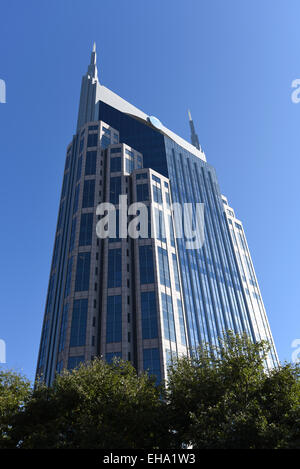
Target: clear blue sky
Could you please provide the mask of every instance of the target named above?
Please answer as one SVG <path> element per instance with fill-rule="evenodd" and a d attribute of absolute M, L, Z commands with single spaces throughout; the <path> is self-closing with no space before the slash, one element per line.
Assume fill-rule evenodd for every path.
<path fill-rule="evenodd" d="M 300 337 L 299 239 L 300 105 L 291 102 L 291 82 L 300 76 L 300 4 L 298 0 L 115 0 L 51 0 L 1 0 L 0 78 L 5 80 L 7 87 L 7 104 L 0 104 L 1 205 L 0 336 L 7 343 L 7 366 L 19 370 L 33 378 L 36 364 L 58 208 L 66 146 L 71 141 L 75 128 L 81 78 L 86 71 L 93 40 L 97 43 L 99 69 L 101 82 L 149 114 L 157 116 L 167 127 L 189 140 L 187 108 L 191 109 L 200 140 L 209 162 L 216 168 L 222 190 L 243 222 L 273 334 L 281 360 L 291 360 L 291 341 Z"/>

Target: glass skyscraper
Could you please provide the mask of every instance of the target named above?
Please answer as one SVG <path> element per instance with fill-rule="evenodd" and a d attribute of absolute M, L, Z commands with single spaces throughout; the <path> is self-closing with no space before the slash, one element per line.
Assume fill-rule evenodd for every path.
<path fill-rule="evenodd" d="M 81 362 L 91 360 L 97 355 L 110 362 L 116 356 L 131 361 L 138 371 L 147 370 L 159 380 L 166 378 L 167 365 L 174 356 L 190 353 L 203 341 L 213 344 L 229 329 L 237 333 L 246 332 L 254 342 L 265 338 L 272 346 L 267 360 L 269 368 L 277 365 L 278 359 L 241 221 L 237 219 L 225 196 L 221 193 L 214 168 L 208 164 L 199 144 L 190 113 L 191 144 L 166 128 L 156 117 L 149 116 L 100 84 L 96 64 L 96 49 L 94 45 L 88 70 L 82 81 L 76 134 L 67 148 L 61 196 L 36 376 L 41 376 L 50 385 L 56 374 L 65 368 L 72 369 Z M 203 245 L 190 250 L 184 237 L 178 237 L 178 225 L 174 217 L 173 204 L 200 204 L 204 207 L 204 230 Z M 120 204 L 122 195 L 127 211 L 133 203 L 140 203 L 147 207 L 149 223 L 147 236 L 134 237 L 119 235 Z M 105 202 L 116 206 L 116 233 L 114 237 L 98 238 L 97 227 L 104 214 L 97 207 Z"/>

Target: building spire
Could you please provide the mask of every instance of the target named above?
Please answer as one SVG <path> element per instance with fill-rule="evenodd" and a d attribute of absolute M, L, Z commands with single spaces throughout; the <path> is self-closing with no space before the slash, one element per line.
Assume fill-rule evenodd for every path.
<path fill-rule="evenodd" d="M 200 146 L 198 136 L 196 133 L 190 110 L 188 110 L 189 122 L 190 127 L 191 131 L 191 141 L 192 145 L 196 147 L 198 150 L 202 151 Z"/>
<path fill-rule="evenodd" d="M 89 63 L 87 73 L 83 76 L 82 81 L 80 99 L 78 116 L 77 127 L 78 131 L 85 123 L 95 121 L 93 120 L 98 120 L 98 111 L 97 102 L 99 101 L 100 87 L 100 83 L 98 77 L 97 61 L 96 50 L 96 43 L 94 42 L 91 54 L 90 65 Z"/>

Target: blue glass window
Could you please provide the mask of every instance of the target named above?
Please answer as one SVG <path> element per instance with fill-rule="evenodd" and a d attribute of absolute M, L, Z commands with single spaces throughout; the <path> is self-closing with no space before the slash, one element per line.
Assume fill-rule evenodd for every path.
<path fill-rule="evenodd" d="M 88 137 L 88 141 L 87 146 L 89 147 L 93 147 L 97 146 L 98 138 L 98 134 L 96 133 L 94 134 L 89 134 Z"/>
<path fill-rule="evenodd" d="M 107 343 L 118 342 L 122 341 L 122 295 L 115 295 L 113 296 L 107 296 L 107 314 L 106 335 L 106 339 Z"/>
<path fill-rule="evenodd" d="M 139 184 L 136 186 L 137 196 L 137 201 L 148 201 L 149 199 L 149 192 L 148 183 L 144 183 L 146 184 Z"/>
<path fill-rule="evenodd" d="M 76 218 L 77 217 L 73 218 L 72 223 L 70 239 L 69 252 L 73 252 L 72 251 L 74 248 L 75 239 L 76 227 Z"/>
<path fill-rule="evenodd" d="M 170 287 L 170 275 L 168 259 L 168 255 L 166 250 L 161 248 L 162 247 L 158 247 L 158 257 L 159 263 L 160 281 L 161 285 L 163 285 L 167 287 Z"/>
<path fill-rule="evenodd" d="M 98 125 L 92 125 L 88 127 L 88 129 L 89 131 L 98 130 Z"/>
<path fill-rule="evenodd" d="M 82 157 L 81 155 L 78 159 L 77 169 L 76 178 L 76 182 L 80 179 L 81 175 L 82 163 Z"/>
<path fill-rule="evenodd" d="M 177 305 L 179 321 L 180 326 L 181 340 L 182 345 L 186 345 L 185 327 L 184 324 L 183 312 L 182 303 L 180 299 L 177 299 Z"/>
<path fill-rule="evenodd" d="M 111 138 L 106 136 L 107 135 L 103 135 L 101 138 L 101 145 L 102 149 L 106 149 L 111 143 Z"/>
<path fill-rule="evenodd" d="M 115 157 L 111 158 L 111 169 L 110 167 L 111 172 L 120 172 L 121 170 L 121 157 Z"/>
<path fill-rule="evenodd" d="M 60 333 L 59 342 L 59 346 L 58 350 L 60 353 L 63 349 L 64 351 L 66 333 L 68 317 L 68 314 L 69 304 L 65 304 L 64 307 L 62 315 Z"/>
<path fill-rule="evenodd" d="M 129 173 L 133 173 L 132 172 L 134 169 L 134 161 L 132 158 L 131 160 L 127 158 L 125 158 L 125 171 Z"/>
<path fill-rule="evenodd" d="M 80 185 L 77 185 L 75 189 L 74 202 L 73 211 L 73 215 L 78 210 L 79 194 L 80 189 Z"/>
<path fill-rule="evenodd" d="M 73 310 L 71 328 L 70 343 L 70 347 L 77 346 L 81 346 L 85 345 L 86 341 L 86 327 L 87 321 L 88 303 L 88 299 L 79 299 L 74 301 L 73 306 Z"/>
<path fill-rule="evenodd" d="M 117 177 L 111 177 L 110 180 L 110 203 L 114 204 L 118 204 L 119 202 L 119 196 L 121 193 L 121 177 L 119 176 L 115 176 Z"/>
<path fill-rule="evenodd" d="M 117 147 L 115 148 L 111 148 L 110 151 L 111 154 L 120 153 L 121 153 L 121 147 Z"/>
<path fill-rule="evenodd" d="M 86 156 L 86 162 L 85 171 L 85 175 L 95 175 L 96 173 L 96 168 L 97 152 L 95 151 L 87 151 Z"/>
<path fill-rule="evenodd" d="M 151 245 L 146 245 L 144 246 L 140 246 L 139 249 L 139 254 L 140 276 L 140 283 L 143 284 L 150 284 L 154 283 L 154 274 L 153 253 L 153 249 Z"/>
<path fill-rule="evenodd" d="M 84 139 L 83 137 L 80 141 L 79 148 L 79 153 L 82 152 L 84 144 Z"/>
<path fill-rule="evenodd" d="M 157 315 L 156 298 L 154 290 L 149 292 L 141 292 L 141 306 L 142 328 L 142 335 L 143 339 L 149 339 L 158 337 Z"/>
<path fill-rule="evenodd" d="M 73 261 L 73 257 L 70 257 L 68 261 L 67 271 L 66 278 L 65 293 L 65 297 L 67 297 L 69 295 L 70 291 L 71 281 L 72 271 Z"/>
<path fill-rule="evenodd" d="M 166 234 L 164 220 L 164 216 L 163 211 L 160 210 L 155 207 L 154 210 L 155 217 L 156 233 L 156 238 L 162 241 L 162 242 L 166 242 Z"/>
<path fill-rule="evenodd" d="M 160 204 L 162 203 L 162 195 L 161 188 L 157 187 L 158 186 L 153 185 L 153 196 L 154 202 L 156 202 Z"/>
<path fill-rule="evenodd" d="M 89 289 L 90 269 L 90 252 L 82 252 L 78 254 L 77 267 L 75 285 L 75 291 L 86 291 Z"/>
<path fill-rule="evenodd" d="M 93 207 L 94 205 L 95 185 L 95 180 L 93 179 L 91 180 L 87 180 L 84 182 L 83 197 L 82 204 L 82 208 L 86 208 Z"/>
<path fill-rule="evenodd" d="M 108 254 L 108 288 L 119 287 L 122 285 L 122 265 L 121 248 L 117 248 L 119 249 L 109 249 Z"/>
<path fill-rule="evenodd" d="M 161 380 L 160 358 L 159 354 L 159 350 L 156 348 L 152 348 L 150 349 L 144 349 L 143 352 L 143 367 L 146 372 L 147 370 L 149 374 L 152 375 L 156 376 L 156 380 L 157 384 L 159 384 Z"/>
<path fill-rule="evenodd" d="M 174 312 L 173 307 L 172 300 L 171 296 L 164 293 L 161 293 L 162 305 L 163 317 L 164 329 L 164 333 L 165 339 L 167 339 L 175 342 L 176 341 L 175 336 L 175 331 Z"/>
<path fill-rule="evenodd" d="M 179 277 L 178 266 L 177 261 L 176 254 L 172 253 L 173 267 L 175 281 L 175 285 L 176 291 L 180 292 L 180 284 Z"/>
<path fill-rule="evenodd" d="M 92 241 L 92 237 L 93 219 L 93 213 L 85 213 L 87 214 L 82 214 L 81 219 L 80 229 L 79 242 L 79 246 L 82 246 L 91 245 Z"/>
<path fill-rule="evenodd" d="M 136 177 L 137 180 L 142 179 L 147 179 L 147 173 L 138 173 L 137 172 Z"/>

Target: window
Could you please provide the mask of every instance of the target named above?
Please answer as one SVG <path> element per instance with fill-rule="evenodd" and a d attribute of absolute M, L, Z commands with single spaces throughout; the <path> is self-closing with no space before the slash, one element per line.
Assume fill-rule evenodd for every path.
<path fill-rule="evenodd" d="M 57 230 L 60 229 L 62 223 L 64 210 L 64 201 L 63 201 L 60 206 L 59 215 L 58 217 Z"/>
<path fill-rule="evenodd" d="M 106 339 L 107 343 L 117 342 L 121 342 L 122 338 L 122 295 L 116 295 L 112 296 L 107 296 L 107 314 L 106 335 Z"/>
<path fill-rule="evenodd" d="M 86 180 L 84 183 L 83 193 L 82 208 L 86 208 L 93 207 L 94 205 L 95 182 L 95 180 L 93 179 L 91 180 Z"/>
<path fill-rule="evenodd" d="M 133 173 L 132 172 L 134 169 L 134 160 L 132 159 L 125 158 L 125 171 L 129 173 Z"/>
<path fill-rule="evenodd" d="M 143 179 L 147 179 L 147 173 L 137 173 L 136 175 L 136 179 L 138 180 Z"/>
<path fill-rule="evenodd" d="M 111 172 L 120 172 L 121 170 L 121 157 L 115 157 L 111 158 L 111 169 L 110 167 Z"/>
<path fill-rule="evenodd" d="M 79 148 L 79 153 L 81 153 L 83 149 L 84 143 L 84 139 L 83 137 L 80 141 Z"/>
<path fill-rule="evenodd" d="M 127 149 L 125 149 L 125 153 L 129 156 L 133 158 L 134 154 L 133 152 Z"/>
<path fill-rule="evenodd" d="M 88 127 L 88 130 L 91 131 L 98 130 L 98 125 L 92 125 Z"/>
<path fill-rule="evenodd" d="M 158 257 L 159 263 L 160 281 L 161 285 L 163 285 L 167 287 L 170 287 L 170 275 L 168 259 L 168 255 L 166 250 L 161 248 L 162 247 L 158 247 Z"/>
<path fill-rule="evenodd" d="M 71 257 L 68 261 L 67 272 L 66 276 L 65 293 L 65 297 L 69 296 L 71 283 L 72 271 L 73 261 L 73 257 Z"/>
<path fill-rule="evenodd" d="M 68 314 L 69 304 L 65 304 L 64 307 L 62 315 L 60 331 L 59 344 L 59 346 L 58 351 L 60 352 L 64 350 L 66 333 L 67 324 L 68 318 Z"/>
<path fill-rule="evenodd" d="M 77 267 L 75 285 L 75 291 L 86 291 L 89 289 L 90 269 L 90 252 L 82 252 L 78 254 Z"/>
<path fill-rule="evenodd" d="M 95 151 L 87 151 L 86 156 L 86 162 L 85 171 L 85 175 L 95 175 L 96 173 L 96 166 L 97 152 Z"/>
<path fill-rule="evenodd" d="M 101 148 L 104 149 L 108 147 L 111 143 L 111 139 L 109 138 L 105 135 L 104 134 L 101 138 Z"/>
<path fill-rule="evenodd" d="M 119 196 L 121 193 L 121 177 L 119 176 L 115 177 L 111 177 L 110 180 L 110 202 L 114 204 L 118 204 L 119 202 Z"/>
<path fill-rule="evenodd" d="M 91 245 L 92 241 L 92 235 L 93 229 L 92 231 L 93 225 L 93 213 L 89 213 L 85 214 L 82 214 L 81 219 L 80 229 L 79 240 L 79 246 L 82 246 Z"/>
<path fill-rule="evenodd" d="M 78 208 L 79 197 L 80 185 L 77 185 L 75 191 L 74 199 L 73 214 L 77 212 Z"/>
<path fill-rule="evenodd" d="M 175 282 L 175 287 L 176 291 L 180 292 L 180 286 L 179 277 L 178 266 L 177 261 L 176 254 L 172 253 L 173 267 Z"/>
<path fill-rule="evenodd" d="M 98 134 L 96 133 L 94 134 L 90 134 L 88 135 L 88 139 L 87 146 L 89 147 L 93 147 L 97 146 L 98 136 Z"/>
<path fill-rule="evenodd" d="M 181 340 L 182 345 L 186 346 L 186 342 L 185 329 L 184 323 L 183 312 L 182 303 L 180 299 L 177 299 L 177 305 L 179 321 L 180 326 Z"/>
<path fill-rule="evenodd" d="M 153 180 L 158 183 L 160 184 L 161 181 L 160 178 L 156 177 L 158 176 L 152 175 L 152 180 Z"/>
<path fill-rule="evenodd" d="M 154 202 L 156 202 L 160 204 L 162 203 L 162 195 L 161 188 L 157 187 L 158 186 L 153 185 L 153 196 Z"/>
<path fill-rule="evenodd" d="M 76 182 L 80 179 L 81 175 L 82 163 L 82 157 L 81 155 L 78 159 L 77 168 L 76 178 Z"/>
<path fill-rule="evenodd" d="M 138 184 L 136 187 L 137 197 L 137 201 L 148 201 L 149 199 L 149 194 L 148 183 L 144 183 L 146 184 Z"/>
<path fill-rule="evenodd" d="M 117 249 L 110 249 L 108 252 L 108 288 L 119 287 L 122 285 L 122 267 L 121 248 Z"/>
<path fill-rule="evenodd" d="M 69 252 L 72 252 L 74 248 L 75 239 L 76 227 L 76 216 L 72 221 L 71 233 L 70 238 Z"/>
<path fill-rule="evenodd" d="M 142 328 L 142 338 L 147 339 L 158 338 L 157 315 L 156 298 L 154 290 L 149 292 L 141 292 L 141 306 Z"/>
<path fill-rule="evenodd" d="M 117 147 L 115 148 L 111 148 L 110 151 L 111 154 L 120 153 L 121 153 L 121 147 Z"/>
<path fill-rule="evenodd" d="M 63 198 L 66 194 L 66 192 L 68 177 L 69 173 L 66 173 L 64 176 L 63 180 L 62 193 L 61 197 Z"/>
<path fill-rule="evenodd" d="M 79 300 L 74 300 L 73 309 L 71 328 L 70 341 L 70 347 L 77 346 L 84 346 L 86 341 L 86 329 L 87 319 L 88 303 L 88 299 L 77 299 Z"/>
<path fill-rule="evenodd" d="M 140 246 L 139 249 L 139 254 L 140 276 L 140 283 L 143 284 L 149 284 L 154 283 L 154 276 L 153 253 L 153 249 L 151 245 L 146 245 L 144 246 Z"/>
<path fill-rule="evenodd" d="M 156 230 L 155 231 L 156 235 L 156 239 L 158 239 L 162 241 L 162 242 L 166 242 L 166 234 L 164 220 L 164 216 L 163 212 L 155 207 L 154 209 L 155 221 Z"/>
<path fill-rule="evenodd" d="M 74 357 L 69 357 L 68 362 L 68 370 L 72 370 L 78 367 L 81 362 L 84 362 L 84 356 L 72 356 Z"/>
<path fill-rule="evenodd" d="M 161 380 L 160 360 L 159 351 L 157 348 L 152 348 L 150 349 L 144 349 L 143 352 L 143 367 L 146 372 L 147 370 L 149 374 L 152 375 L 156 376 L 156 383 L 159 384 Z"/>
<path fill-rule="evenodd" d="M 164 333 L 165 339 L 167 339 L 175 342 L 176 340 L 175 335 L 175 331 L 174 314 L 172 300 L 171 296 L 164 293 L 161 294 L 162 306 L 163 313 Z"/>

